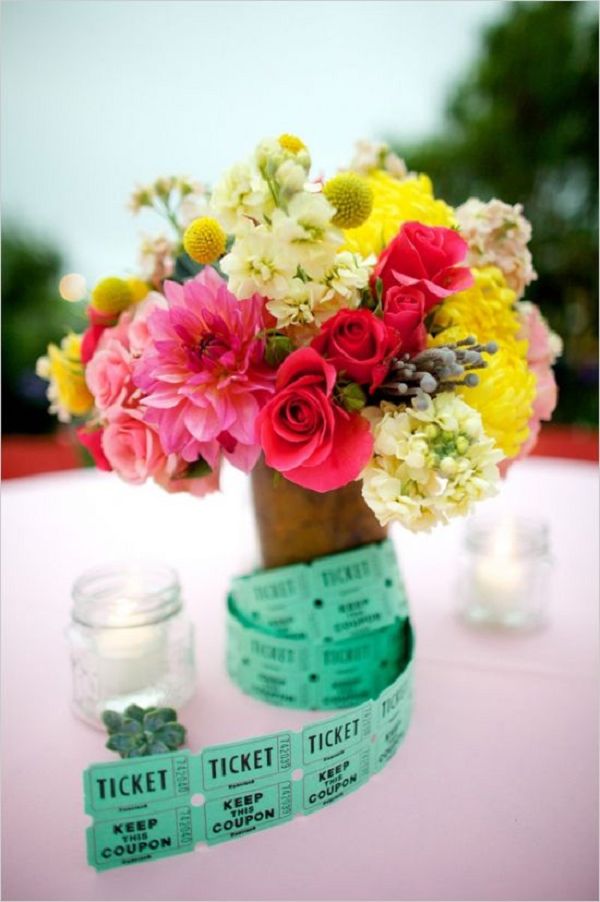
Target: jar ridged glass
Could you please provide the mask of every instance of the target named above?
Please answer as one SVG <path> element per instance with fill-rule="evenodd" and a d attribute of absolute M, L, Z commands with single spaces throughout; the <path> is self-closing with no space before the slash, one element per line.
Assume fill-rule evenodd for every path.
<path fill-rule="evenodd" d="M 100 715 L 106 708 L 122 712 L 131 703 L 142 707 L 159 706 L 181 707 L 192 696 L 195 686 L 193 628 L 183 609 L 177 574 L 169 568 L 159 565 L 116 564 L 87 571 L 73 585 L 72 621 L 68 631 L 73 675 L 73 705 L 78 717 L 100 727 Z"/>

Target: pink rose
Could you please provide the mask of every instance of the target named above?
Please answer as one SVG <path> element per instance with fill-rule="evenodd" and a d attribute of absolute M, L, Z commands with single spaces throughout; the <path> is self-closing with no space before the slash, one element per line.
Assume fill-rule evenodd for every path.
<path fill-rule="evenodd" d="M 443 227 L 429 227 L 417 222 L 406 222 L 399 233 L 381 253 L 372 277 L 373 287 L 380 278 L 383 283 L 384 296 L 392 286 L 416 286 L 423 292 L 425 299 L 425 313 L 447 296 L 470 287 L 473 283 L 472 272 L 463 264 L 468 252 L 468 245 L 455 230 Z"/>
<path fill-rule="evenodd" d="M 334 365 L 338 373 L 362 385 L 370 385 L 372 391 L 382 382 L 388 372 L 390 359 L 398 343 L 394 333 L 382 320 L 367 309 L 348 310 L 343 308 L 334 316 L 326 321 L 311 346 Z"/>
<path fill-rule="evenodd" d="M 87 450 L 91 455 L 97 468 L 104 471 L 112 471 L 112 467 L 103 451 L 102 442 L 104 428 L 89 429 L 84 426 L 76 428 L 76 433 L 80 442 Z"/>
<path fill-rule="evenodd" d="M 148 478 L 158 474 L 166 468 L 167 458 L 159 442 L 158 434 L 149 426 L 136 416 L 123 412 L 108 424 L 104 430 L 102 441 L 102 448 L 111 466 L 125 481 L 135 484 L 142 484 Z"/>
<path fill-rule="evenodd" d="M 129 352 L 117 339 L 111 338 L 107 341 L 102 342 L 86 368 L 85 375 L 87 384 L 94 397 L 96 405 L 104 415 L 110 417 L 113 410 L 120 408 L 134 388 L 131 380 L 133 363 Z"/>
<path fill-rule="evenodd" d="M 394 329 L 400 341 L 399 353 L 415 354 L 424 349 L 427 339 L 427 334 L 423 320 L 425 309 L 425 296 L 423 291 L 414 285 L 404 287 L 397 285 L 391 287 L 385 294 L 383 321 L 389 326 Z"/>
<path fill-rule="evenodd" d="M 137 356 L 141 354 L 150 342 L 151 338 L 148 323 L 148 319 L 153 312 L 158 309 L 167 309 L 167 302 L 165 297 L 157 292 L 150 292 L 144 299 L 135 309 L 131 321 L 128 326 L 127 335 L 128 345 L 133 355 Z"/>
<path fill-rule="evenodd" d="M 215 469 L 206 476 L 185 476 L 190 468 L 189 464 L 174 455 L 170 455 L 165 469 L 157 473 L 154 478 L 156 483 L 169 493 L 178 493 L 185 492 L 197 497 L 202 497 L 208 494 L 219 490 L 219 468 Z"/>
<path fill-rule="evenodd" d="M 258 417 L 259 436 L 267 464 L 280 472 L 290 481 L 318 492 L 326 492 L 341 487 L 356 478 L 371 457 L 373 446 L 373 440 L 368 422 L 361 415 L 348 412 L 334 401 L 333 392 L 336 380 L 336 369 L 319 355 L 314 348 L 302 348 L 292 353 L 282 364 L 277 374 L 275 395 L 263 408 Z"/>

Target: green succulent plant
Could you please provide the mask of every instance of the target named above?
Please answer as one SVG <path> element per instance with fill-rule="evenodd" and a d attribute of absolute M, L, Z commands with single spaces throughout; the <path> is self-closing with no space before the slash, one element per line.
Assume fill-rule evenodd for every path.
<path fill-rule="evenodd" d="M 184 744 L 186 737 L 186 728 L 177 722 L 177 714 L 174 709 L 152 707 L 144 709 L 136 705 L 130 705 L 122 714 L 112 710 L 106 710 L 102 713 L 101 718 L 109 734 L 109 738 L 106 744 L 107 748 L 119 754 L 120 758 L 130 758 L 160 754 L 176 750 Z"/>

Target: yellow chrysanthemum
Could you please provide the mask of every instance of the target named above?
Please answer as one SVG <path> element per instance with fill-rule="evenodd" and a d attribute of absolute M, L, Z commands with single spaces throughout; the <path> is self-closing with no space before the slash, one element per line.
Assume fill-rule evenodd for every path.
<path fill-rule="evenodd" d="M 480 270 L 472 269 L 476 283 L 469 289 L 448 298 L 434 312 L 433 326 L 444 329 L 428 342 L 433 347 L 456 341 L 472 335 L 481 343 L 492 341 L 498 345 L 498 351 L 494 355 L 485 354 L 486 368 L 477 371 L 480 383 L 475 387 L 458 388 L 458 393 L 475 409 L 480 413 L 486 434 L 492 437 L 507 457 L 514 457 L 529 434 L 528 424 L 536 389 L 536 380 L 527 363 L 527 342 L 516 339 L 521 325 L 514 304 L 515 294 L 507 285 L 501 271 L 495 267 L 486 267 Z"/>
<path fill-rule="evenodd" d="M 96 311 L 108 315 L 117 315 L 131 305 L 134 301 L 134 295 L 130 286 L 126 280 L 116 277 L 108 277 L 101 280 L 93 289 L 91 299 L 91 304 Z"/>
<path fill-rule="evenodd" d="M 306 146 L 302 140 L 295 135 L 287 133 L 279 135 L 278 142 L 281 148 L 295 154 L 302 150 L 306 150 Z"/>
<path fill-rule="evenodd" d="M 494 355 L 486 355 L 488 365 L 486 369 L 478 371 L 480 382 L 475 388 L 460 388 L 458 392 L 468 404 L 480 413 L 486 434 L 494 439 L 507 457 L 513 457 L 517 455 L 522 445 L 529 436 L 529 422 L 532 412 L 532 406 L 536 392 L 536 379 L 534 374 L 529 368 L 519 345 L 526 345 L 526 341 L 500 347 Z"/>
<path fill-rule="evenodd" d="M 194 220 L 185 231 L 183 238 L 183 245 L 186 252 L 193 261 L 200 264 L 208 264 L 216 261 L 225 253 L 227 237 L 223 229 L 217 220 L 211 217 L 201 217 Z"/>
<path fill-rule="evenodd" d="M 431 180 L 426 175 L 422 174 L 414 178 L 399 181 L 383 170 L 374 170 L 365 179 L 373 192 L 373 208 L 371 214 L 365 223 L 357 228 L 345 230 L 345 248 L 367 257 L 372 253 L 378 254 L 397 234 L 402 224 L 407 221 L 416 220 L 426 225 L 451 227 L 457 225 L 453 210 L 443 201 L 434 198 Z"/>
<path fill-rule="evenodd" d="M 336 212 L 332 219 L 332 223 L 342 229 L 355 228 L 361 225 L 368 219 L 373 207 L 373 190 L 365 178 L 351 172 L 345 172 L 339 174 L 326 182 L 323 189 L 323 193 L 326 198 L 335 208 Z"/>
<path fill-rule="evenodd" d="M 497 267 L 490 266 L 480 269 L 472 268 L 475 281 L 472 287 L 449 297 L 434 310 L 433 330 L 444 329 L 443 335 L 432 341 L 433 345 L 455 341 L 473 334 L 481 344 L 492 340 L 498 343 L 514 342 L 521 327 L 520 320 L 515 307 L 516 294 L 509 288 L 501 271 Z M 525 356 L 527 348 L 525 347 L 522 354 Z"/>
<path fill-rule="evenodd" d="M 81 348 L 82 336 L 70 333 L 62 339 L 60 348 L 54 344 L 48 345 L 47 356 L 38 359 L 36 371 L 39 376 L 49 381 L 47 396 L 50 402 L 50 413 L 56 413 L 62 422 L 69 422 L 72 416 L 79 417 L 85 416 L 92 408 L 93 398 L 85 382 L 84 369 L 81 359 Z"/>

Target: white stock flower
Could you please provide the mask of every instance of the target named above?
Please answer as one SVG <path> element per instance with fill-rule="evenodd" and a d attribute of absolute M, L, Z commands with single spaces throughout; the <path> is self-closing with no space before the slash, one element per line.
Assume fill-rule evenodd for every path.
<path fill-rule="evenodd" d="M 265 216 L 270 214 L 274 205 L 268 186 L 257 170 L 249 164 L 239 163 L 229 169 L 213 189 L 210 205 L 225 229 L 236 235 L 245 226 L 248 219 L 262 222 Z"/>
<path fill-rule="evenodd" d="M 354 309 L 358 307 L 362 299 L 362 293 L 368 286 L 371 273 L 376 260 L 374 256 L 363 258 L 358 254 L 347 251 L 342 251 L 336 255 L 333 268 L 326 273 L 322 281 L 325 290 L 318 304 L 314 309 L 314 315 L 315 321 L 319 326 L 338 312 L 342 308 Z"/>
<path fill-rule="evenodd" d="M 305 169 L 293 159 L 287 159 L 277 168 L 274 178 L 277 183 L 285 194 L 290 196 L 303 190 L 307 175 Z"/>
<path fill-rule="evenodd" d="M 247 228 L 236 240 L 230 252 L 220 262 L 221 269 L 228 276 L 229 290 L 239 299 L 247 298 L 256 293 L 268 298 L 275 299 L 283 298 L 289 291 L 289 285 L 297 270 L 297 264 L 288 244 L 280 242 L 272 231 L 262 224 L 257 227 Z"/>
<path fill-rule="evenodd" d="M 313 322 L 315 318 L 315 310 L 319 305 L 326 291 L 326 287 L 322 284 L 313 282 L 304 282 L 298 278 L 293 278 L 290 283 L 288 292 L 283 298 L 270 300 L 266 305 L 268 310 L 277 320 L 277 328 L 283 328 L 288 326 L 305 325 Z"/>
<path fill-rule="evenodd" d="M 447 523 L 450 518 L 468 513 L 473 503 L 495 493 L 499 474 L 497 465 L 504 455 L 484 432 L 480 415 L 454 393 L 442 393 L 429 401 L 426 410 L 418 409 L 414 401 L 412 406 L 399 407 L 384 401 L 379 408 L 367 408 L 363 413 L 371 422 L 374 435 L 374 456 L 363 472 L 363 497 L 382 525 L 396 520 L 413 531 L 427 530 L 439 523 Z"/>
<path fill-rule="evenodd" d="M 501 270 L 510 288 L 517 293 L 517 300 L 522 296 L 527 285 L 538 277 L 533 267 L 531 254 L 527 246 L 531 236 L 531 224 L 522 214 L 523 208 L 521 204 L 510 205 L 497 199 L 485 203 L 476 198 L 471 198 L 455 210 L 462 237 L 468 242 L 469 250 L 467 261 L 470 265 L 480 267 L 488 265 L 495 265 Z"/>
<path fill-rule="evenodd" d="M 210 194 L 200 185 L 201 190 L 188 193 L 183 198 L 176 213 L 177 221 L 183 230 L 197 218 L 213 215 L 210 205 Z"/>
<path fill-rule="evenodd" d="M 364 139 L 356 142 L 355 147 L 355 152 L 350 165 L 350 169 L 361 174 L 367 174 L 376 169 L 382 169 L 398 180 L 402 180 L 410 176 L 405 163 L 401 158 L 390 150 L 387 144 L 378 142 L 372 142 Z"/>
<path fill-rule="evenodd" d="M 166 235 L 148 236 L 144 235 L 142 239 L 139 255 L 140 273 L 143 279 L 155 285 L 159 285 L 165 278 L 169 278 L 173 273 L 175 266 L 176 246 Z"/>
<path fill-rule="evenodd" d="M 326 282 L 331 289 L 347 301 L 344 306 L 354 307 L 359 305 L 361 297 L 361 292 L 368 287 L 369 281 L 376 259 L 374 255 L 364 258 L 359 254 L 348 251 L 343 251 L 336 255 L 334 268 L 326 275 Z"/>
<path fill-rule="evenodd" d="M 331 219 L 336 211 L 323 195 L 303 191 L 293 196 L 286 212 L 277 209 L 273 214 L 272 227 L 280 246 L 286 246 L 290 255 L 311 279 L 320 280 L 333 265 L 337 247 L 344 241 L 341 232 L 331 225 Z"/>

